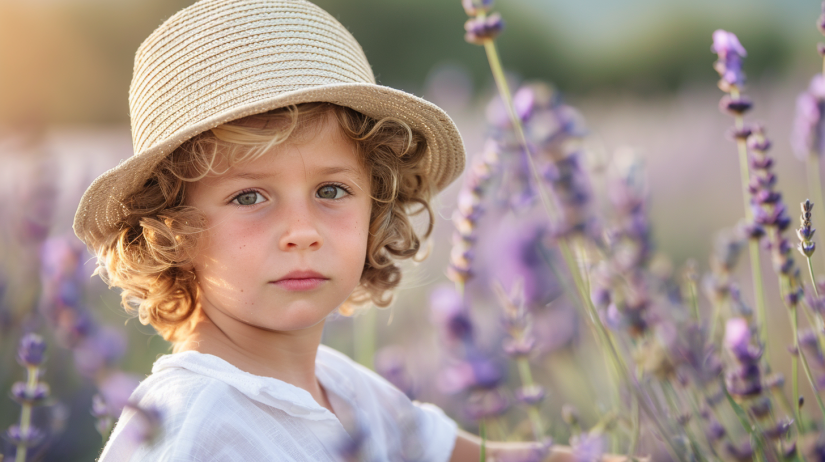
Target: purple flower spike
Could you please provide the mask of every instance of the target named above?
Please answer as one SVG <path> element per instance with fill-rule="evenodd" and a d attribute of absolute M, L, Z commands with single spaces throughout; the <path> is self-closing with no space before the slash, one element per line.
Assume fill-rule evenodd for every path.
<path fill-rule="evenodd" d="M 478 17 L 469 19 L 465 24 L 465 40 L 470 43 L 479 45 L 483 45 L 486 41 L 495 39 L 504 28 L 504 22 L 498 13 L 493 14 L 484 18 Z"/>
<path fill-rule="evenodd" d="M 812 79 L 807 90 L 798 96 L 796 102 L 796 109 L 791 140 L 791 144 L 795 153 L 800 160 L 804 161 L 811 155 L 821 156 L 825 151 L 825 121 L 822 117 L 825 113 L 825 80 L 821 74 L 816 74 Z"/>
<path fill-rule="evenodd" d="M 731 87 L 741 87 L 745 81 L 745 76 L 742 70 L 742 58 L 748 55 L 746 51 L 739 41 L 735 34 L 720 29 L 713 32 L 713 44 L 710 50 L 718 54 L 718 60 L 715 62 L 714 67 L 720 75 L 719 85 L 722 90 L 727 92 L 731 90 Z"/>
<path fill-rule="evenodd" d="M 46 344 L 44 340 L 40 335 L 29 333 L 24 336 L 21 341 L 18 350 L 18 359 L 21 364 L 30 367 L 38 367 L 45 359 L 44 355 L 46 347 Z"/>
<path fill-rule="evenodd" d="M 732 396 L 742 399 L 758 396 L 762 391 L 761 373 L 759 362 L 762 352 L 759 348 L 750 345 L 751 335 L 750 327 L 744 318 L 731 318 L 726 324 L 724 344 L 738 364 L 733 370 L 726 375 L 726 386 Z"/>

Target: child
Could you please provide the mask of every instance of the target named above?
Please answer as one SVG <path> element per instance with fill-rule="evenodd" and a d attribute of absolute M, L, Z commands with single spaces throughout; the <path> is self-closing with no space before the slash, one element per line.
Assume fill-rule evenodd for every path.
<path fill-rule="evenodd" d="M 459 175 L 464 165 L 464 148 L 451 118 L 438 108 L 414 96 L 378 85 L 358 43 L 333 17 L 305 0 L 201 0 L 168 19 L 138 48 L 129 99 L 135 155 L 98 178 L 84 194 L 75 218 L 74 231 L 98 256 L 100 276 L 122 290 L 123 305 L 174 345 L 174 353 L 161 357 L 131 397 L 136 406 L 159 410 L 162 430 L 154 442 L 133 439 L 144 415 L 130 406 L 123 412 L 99 460 L 104 461 L 324 461 L 352 457 L 361 460 L 478 461 L 481 445 L 433 405 L 413 403 L 385 380 L 320 343 L 325 318 L 334 310 L 349 311 L 368 302 L 387 307 L 401 278 L 397 261 L 414 257 L 432 229 L 431 198 Z M 529 445 L 491 444 L 488 454 L 506 456 L 532 450 Z M 425 212 L 429 227 L 419 237 L 408 217 Z"/>

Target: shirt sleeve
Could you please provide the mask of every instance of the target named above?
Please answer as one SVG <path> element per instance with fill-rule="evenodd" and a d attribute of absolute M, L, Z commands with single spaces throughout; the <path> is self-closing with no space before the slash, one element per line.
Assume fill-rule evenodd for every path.
<path fill-rule="evenodd" d="M 380 460 L 403 460 L 407 462 L 447 462 L 451 457 L 457 434 L 457 424 L 438 407 L 432 404 L 411 401 L 405 394 L 385 379 L 373 371 L 353 361 L 341 353 L 330 349 L 324 349 L 325 356 L 336 369 L 340 375 L 336 377 L 338 386 L 350 382 L 355 400 L 352 404 L 356 409 L 361 423 L 367 426 L 372 453 Z"/>
<path fill-rule="evenodd" d="M 429 461 L 447 462 L 451 457 L 457 437 L 457 423 L 450 418 L 436 405 L 414 401 L 412 403 L 417 410 L 419 427 L 419 432 L 423 440 L 428 444 L 423 445 L 424 453 L 416 460 Z"/>

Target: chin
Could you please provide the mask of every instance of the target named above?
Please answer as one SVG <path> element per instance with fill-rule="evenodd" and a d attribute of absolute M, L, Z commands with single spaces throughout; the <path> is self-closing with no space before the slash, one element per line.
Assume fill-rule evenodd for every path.
<path fill-rule="evenodd" d="M 275 331 L 292 331 L 310 328 L 323 322 L 330 313 L 334 310 L 336 306 L 328 309 L 320 309 L 316 307 L 292 307 L 286 310 L 280 310 L 274 317 L 274 319 L 270 318 L 270 322 L 266 323 L 262 327 L 268 328 Z"/>

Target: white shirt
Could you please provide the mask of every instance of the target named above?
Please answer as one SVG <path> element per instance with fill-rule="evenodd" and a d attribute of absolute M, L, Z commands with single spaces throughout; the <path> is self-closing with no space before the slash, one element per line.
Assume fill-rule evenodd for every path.
<path fill-rule="evenodd" d="M 143 431 L 145 420 L 128 406 L 122 413 L 100 458 L 99 462 L 140 461 L 174 462 L 241 461 L 247 462 L 294 461 L 342 461 L 341 448 L 357 446 L 361 452 L 352 459 L 370 461 L 446 461 L 451 457 L 458 426 L 436 406 L 411 401 L 399 390 L 378 375 L 331 348 L 321 345 L 316 356 L 316 377 L 327 393 L 335 414 L 318 404 L 307 391 L 274 378 L 258 376 L 242 371 L 217 356 L 190 351 L 163 356 L 155 362 L 151 373 L 134 391 L 130 400 L 142 407 L 156 407 L 162 415 L 161 433 L 153 444 L 137 443 L 135 435 Z"/>

